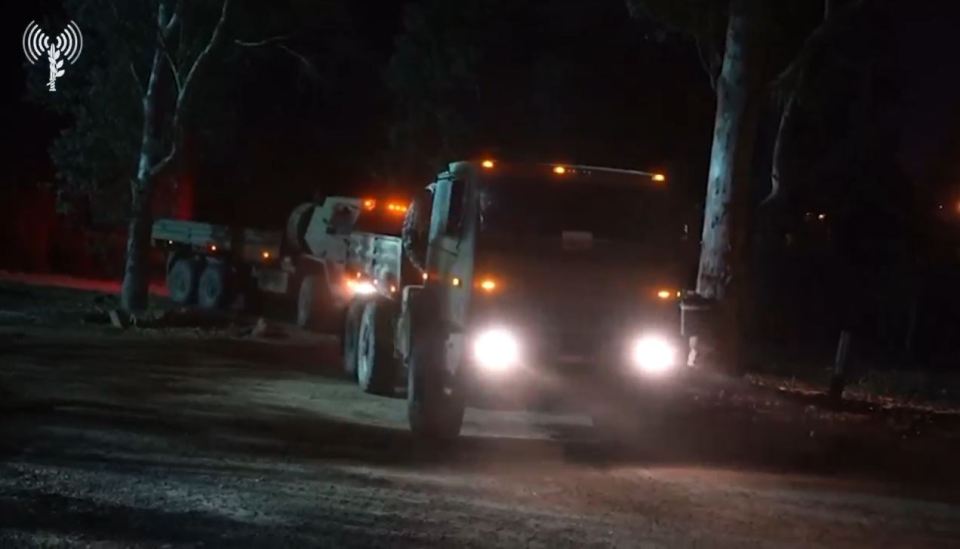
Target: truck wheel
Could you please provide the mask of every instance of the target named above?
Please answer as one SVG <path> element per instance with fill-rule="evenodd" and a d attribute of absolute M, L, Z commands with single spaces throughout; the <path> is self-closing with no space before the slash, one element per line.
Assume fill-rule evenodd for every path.
<path fill-rule="evenodd" d="M 365 307 L 359 325 L 357 361 L 357 380 L 359 385 L 365 392 L 385 396 L 392 396 L 396 385 L 397 361 L 394 354 L 394 313 L 390 303 L 385 301 L 369 301 Z"/>
<path fill-rule="evenodd" d="M 447 389 L 437 375 L 431 375 L 428 368 L 418 368 L 415 363 L 408 371 L 408 421 L 412 432 L 419 437 L 436 440 L 448 440 L 458 437 L 461 428 L 465 409 L 462 388 Z"/>
<path fill-rule="evenodd" d="M 201 308 L 211 310 L 218 310 L 223 308 L 227 305 L 229 292 L 228 289 L 228 279 L 227 266 L 219 262 L 208 262 L 201 273 L 198 284 L 197 299 L 198 304 Z"/>
<path fill-rule="evenodd" d="M 457 437 L 461 429 L 465 408 L 463 391 L 457 380 L 448 374 L 445 367 L 445 343 L 438 329 L 417 329 L 423 322 L 418 322 L 413 326 L 411 355 L 408 370 L 408 389 L 407 394 L 408 422 L 412 432 L 419 437 L 436 440 L 449 440 Z"/>
<path fill-rule="evenodd" d="M 357 370 L 358 340 L 361 318 L 365 309 L 365 303 L 357 301 L 353 301 L 349 306 L 346 313 L 342 338 L 342 352 L 344 364 L 344 370 L 348 377 L 352 379 L 357 379 Z"/>
<path fill-rule="evenodd" d="M 197 298 L 199 273 L 200 271 L 200 262 L 194 258 L 186 257 L 181 257 L 174 260 L 167 274 L 166 282 L 171 300 L 180 305 L 190 305 L 196 302 Z"/>

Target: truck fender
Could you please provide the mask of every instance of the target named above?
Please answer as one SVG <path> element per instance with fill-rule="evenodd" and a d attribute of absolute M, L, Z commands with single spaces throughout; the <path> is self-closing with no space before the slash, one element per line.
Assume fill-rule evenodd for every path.
<path fill-rule="evenodd" d="M 402 292 L 401 301 L 400 312 L 395 333 L 395 346 L 397 353 L 405 367 L 409 365 L 409 359 L 412 348 L 410 340 L 413 309 L 416 307 L 416 302 L 422 293 L 423 287 L 416 285 L 404 287 Z"/>
<path fill-rule="evenodd" d="M 166 264 L 165 273 L 169 273 L 176 261 L 183 258 L 189 258 L 194 255 L 191 251 L 186 250 L 184 249 L 176 248 L 168 252 L 166 259 Z"/>

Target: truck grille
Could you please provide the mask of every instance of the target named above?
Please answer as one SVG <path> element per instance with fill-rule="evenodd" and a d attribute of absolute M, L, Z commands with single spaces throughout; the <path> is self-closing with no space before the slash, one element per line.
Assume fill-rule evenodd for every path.
<path fill-rule="evenodd" d="M 601 346 L 600 335 L 595 333 L 573 332 L 560 332 L 555 337 L 555 348 L 558 354 L 562 355 L 592 357 L 596 356 Z"/>

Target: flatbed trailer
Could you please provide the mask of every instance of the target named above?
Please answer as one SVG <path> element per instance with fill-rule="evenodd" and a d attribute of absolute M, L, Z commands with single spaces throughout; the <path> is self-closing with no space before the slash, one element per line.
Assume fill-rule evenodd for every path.
<path fill-rule="evenodd" d="M 381 296 L 390 299 L 400 285 L 402 262 L 400 231 L 406 203 L 347 197 L 329 197 L 321 202 L 301 204 L 290 214 L 285 231 L 263 230 L 182 220 L 162 219 L 155 222 L 152 229 L 153 245 L 167 252 L 166 277 L 171 299 L 180 305 L 214 309 L 232 307 L 242 295 L 244 304 L 257 303 L 262 297 L 273 296 L 296 305 L 296 321 L 300 326 L 340 332 L 350 302 Z"/>

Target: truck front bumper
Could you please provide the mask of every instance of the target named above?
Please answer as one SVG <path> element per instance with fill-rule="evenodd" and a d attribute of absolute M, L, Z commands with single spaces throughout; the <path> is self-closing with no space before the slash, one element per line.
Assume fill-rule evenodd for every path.
<path fill-rule="evenodd" d="M 502 326 L 480 326 L 461 336 L 456 354 L 461 358 L 456 367 L 472 392 L 518 400 L 536 401 L 545 396 L 556 395 L 631 393 L 641 394 L 672 392 L 688 384 L 692 374 L 686 366 L 686 348 L 679 336 L 655 329 L 625 330 L 612 334 L 599 334 L 590 330 L 561 334 L 532 330 L 513 329 Z"/>

